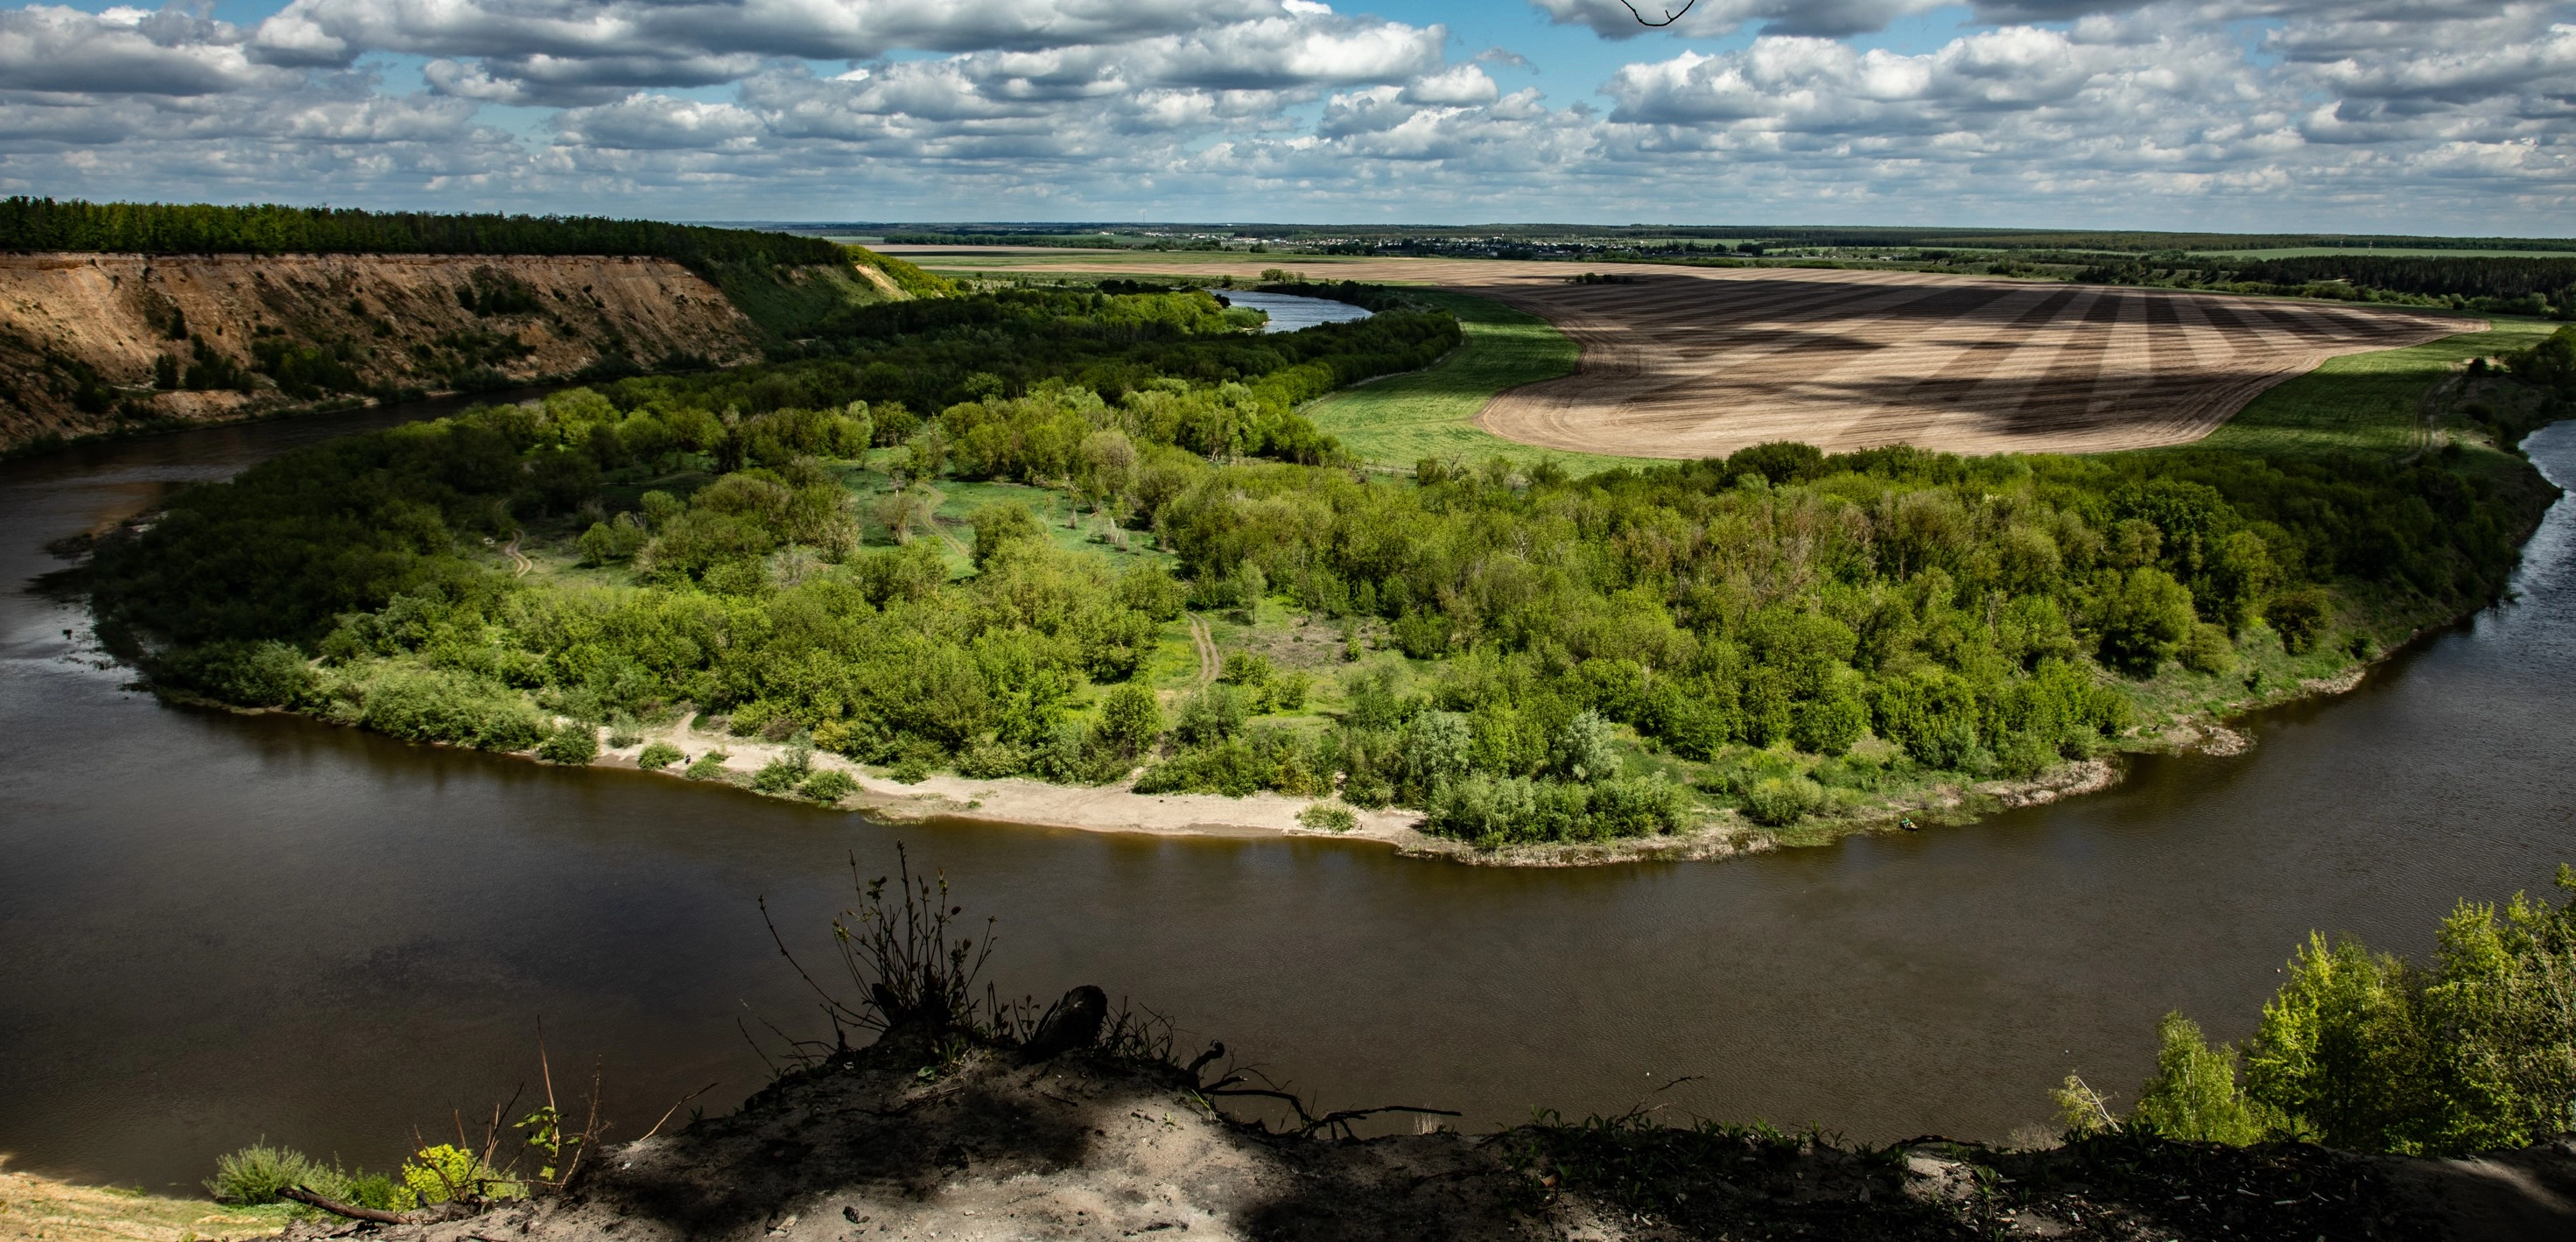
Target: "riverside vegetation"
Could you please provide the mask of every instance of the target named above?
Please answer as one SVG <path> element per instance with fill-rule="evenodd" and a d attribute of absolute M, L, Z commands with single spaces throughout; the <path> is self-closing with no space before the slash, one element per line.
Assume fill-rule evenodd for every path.
<path fill-rule="evenodd" d="M 1424 368 L 1461 341 L 1450 313 L 1389 297 L 1374 319 L 1261 337 L 1201 292 L 1018 289 L 841 310 L 778 361 L 711 375 L 635 378 L 315 446 L 177 497 L 157 518 L 101 547 L 91 572 L 102 630 L 169 692 L 306 711 L 405 737 L 586 762 L 599 738 L 681 715 L 892 770 L 1107 784 L 1137 771 L 1139 792 L 1267 790 L 1328 801 L 1309 822 L 1340 824 L 1339 804 L 1421 808 L 1428 831 L 1492 847 L 1667 835 L 1727 807 L 1793 841 L 1960 800 L 1978 782 L 2035 778 L 2115 747 L 2151 745 L 2173 720 L 2288 694 L 2495 597 L 2549 492 L 2527 465 L 2469 436 L 2403 454 L 2183 449 L 2086 457 L 1963 458 L 1894 447 L 1828 457 L 1802 444 L 1763 444 L 1722 460 L 1625 466 L 1576 478 L 1558 463 L 1425 458 L 1407 478 L 1366 473 L 1297 407 L 1357 379 Z M 2481 377 L 2532 395 L 2514 418 L 2548 417 L 2562 336 Z M 795 754 L 763 787 L 835 798 Z"/>
<path fill-rule="evenodd" d="M 2068 1129 L 2079 1135 L 2129 1128 L 2169 1138 L 2242 1145 L 2271 1141 L 2309 1141 L 2345 1150 L 2410 1155 L 2458 1155 L 2537 1142 L 2576 1129 L 2576 904 L 2532 900 L 2519 893 L 2503 906 L 2463 901 L 2438 929 L 2434 962 L 2426 967 L 2368 949 L 2358 938 L 2312 935 L 2285 966 L 2287 977 L 2245 1047 L 2209 1047 L 2200 1026 L 2176 1012 L 2160 1024 L 2158 1067 L 2123 1120 L 2082 1079 L 2070 1076 L 2058 1097 Z M 2576 898 L 2576 869 L 2561 864 L 2555 886 Z"/>

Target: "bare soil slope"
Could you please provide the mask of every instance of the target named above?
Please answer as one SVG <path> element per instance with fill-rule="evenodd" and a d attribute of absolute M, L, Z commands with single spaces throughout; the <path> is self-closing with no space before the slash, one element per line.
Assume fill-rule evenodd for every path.
<path fill-rule="evenodd" d="M 194 361 L 191 337 L 247 368 L 254 340 L 281 336 L 294 345 L 340 350 L 368 388 L 443 391 L 469 384 L 566 377 L 613 356 L 651 367 L 677 352 L 723 365 L 755 357 L 756 327 L 713 286 L 676 262 L 658 258 L 414 255 L 158 256 L 89 254 L 0 254 L 0 449 L 52 434 L 71 437 L 150 420 L 216 421 L 299 402 L 262 379 L 252 391 L 155 391 L 155 359 L 166 356 L 183 369 Z M 83 368 L 114 392 L 103 402 L 95 391 L 85 411 L 78 393 Z"/>
<path fill-rule="evenodd" d="M 2046 1238 L 2203 1240 L 2255 1238 L 2563 1239 L 2576 1224 L 2576 1144 L 2560 1141 L 2476 1161 L 2370 1158 L 2290 1143 L 2252 1149 L 2118 1137 L 2025 1154 L 1925 1138 L 1873 1152 L 1783 1134 L 1627 1124 L 1529 1127 L 1478 1138 L 1443 1131 L 1343 1142 L 1268 1132 L 1216 1116 L 1194 1071 L 1085 1050 L 1027 1064 L 1022 1052 L 901 1035 L 779 1080 L 733 1113 L 600 1153 L 596 1171 L 569 1196 L 503 1205 L 476 1216 L 357 1228 L 360 1235 L 420 1242 L 569 1242 L 573 1239 L 1063 1239 L 1899 1239 Z M 318 1237 L 337 1225 L 295 1227 L 290 1235 Z"/>

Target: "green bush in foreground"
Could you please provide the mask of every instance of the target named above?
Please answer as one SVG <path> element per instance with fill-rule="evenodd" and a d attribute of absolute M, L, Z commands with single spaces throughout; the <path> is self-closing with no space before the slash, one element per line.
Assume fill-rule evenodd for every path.
<path fill-rule="evenodd" d="M 697 781 L 723 778 L 726 772 L 726 763 L 730 756 L 724 751 L 710 751 L 689 764 L 683 774 L 686 779 Z"/>
<path fill-rule="evenodd" d="M 774 759 L 755 772 L 750 785 L 757 791 L 772 794 L 785 794 L 795 790 L 806 781 L 813 771 L 810 751 L 792 747 L 788 752 Z"/>
<path fill-rule="evenodd" d="M 1319 801 L 1301 810 L 1297 817 L 1300 825 L 1311 830 L 1337 832 L 1347 832 L 1356 828 L 1357 820 L 1354 811 L 1348 807 Z"/>
<path fill-rule="evenodd" d="M 2143 1088 L 2130 1123 L 2168 1138 L 2245 1145 L 2260 1142 L 2281 1129 L 2281 1118 L 2237 1089 L 2238 1053 L 2232 1045 L 2209 1048 L 2200 1027 L 2179 1013 L 2170 1013 L 2159 1023 L 2157 1068 Z"/>
<path fill-rule="evenodd" d="M 813 774 L 795 788 L 799 796 L 827 805 L 834 804 L 860 788 L 859 783 L 847 773 L 838 769 L 826 769 Z"/>
<path fill-rule="evenodd" d="M 216 1202 L 239 1206 L 255 1206 L 281 1202 L 279 1191 L 311 1182 L 323 1167 L 303 1154 L 291 1149 L 255 1143 L 218 1158 L 215 1174 L 203 1183 Z"/>
<path fill-rule="evenodd" d="M 438 1204 L 460 1199 L 467 1200 L 526 1197 L 526 1184 L 509 1179 L 470 1151 L 448 1143 L 421 1148 L 400 1170 L 404 1190 L 422 1204 Z"/>
<path fill-rule="evenodd" d="M 537 756 L 545 762 L 563 765 L 586 765 L 595 760 L 600 750 L 597 729 L 586 723 L 575 721 L 564 724 L 547 737 L 537 748 Z"/>
<path fill-rule="evenodd" d="M 2440 926 L 2433 965 L 2421 968 L 2347 938 L 2333 943 L 2314 933 L 2287 965 L 2287 977 L 2242 1052 L 2234 1047 L 2207 1048 L 2196 1025 L 2174 1014 L 2161 1023 L 2158 1066 L 2126 1124 L 2169 1137 L 2236 1143 L 2290 1138 L 2348 1150 L 2413 1155 L 2450 1155 L 2521 1146 L 2576 1127 L 2576 900 L 2554 906 L 2518 894 L 2503 907 L 2463 901 Z M 2562 864 L 2555 883 L 2576 896 L 2576 870 Z"/>
<path fill-rule="evenodd" d="M 405 1211 L 419 1204 L 418 1196 L 386 1175 L 328 1165 L 292 1149 L 262 1144 L 249 1145 L 218 1158 L 216 1174 L 203 1183 L 216 1202 L 237 1206 L 258 1206 L 283 1202 L 282 1190 L 299 1186 L 338 1202 L 385 1211 Z M 309 1215 L 309 1209 L 298 1208 L 298 1215 Z"/>
<path fill-rule="evenodd" d="M 645 748 L 638 756 L 637 763 L 639 768 L 646 771 L 658 771 L 684 759 L 685 755 L 677 746 L 667 742 L 655 742 Z"/>

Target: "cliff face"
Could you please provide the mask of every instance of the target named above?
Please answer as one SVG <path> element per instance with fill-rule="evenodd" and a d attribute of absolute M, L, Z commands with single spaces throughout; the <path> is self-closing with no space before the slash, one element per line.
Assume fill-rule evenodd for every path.
<path fill-rule="evenodd" d="M 159 420 L 216 421 L 335 398 L 447 391 L 567 377 L 595 367 L 732 364 L 755 358 L 761 330 L 708 281 L 668 259 L 588 256 L 0 254 L 0 450 L 51 436 L 71 438 Z M 856 284 L 840 273 L 818 271 L 782 277 L 790 294 L 801 284 Z"/>

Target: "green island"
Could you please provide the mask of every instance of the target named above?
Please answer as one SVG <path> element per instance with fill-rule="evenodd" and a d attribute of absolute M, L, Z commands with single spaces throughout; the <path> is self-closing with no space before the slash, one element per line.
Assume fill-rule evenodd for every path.
<path fill-rule="evenodd" d="M 1970 458 L 1895 447 L 1828 456 L 1802 444 L 1762 444 L 1721 460 L 1658 463 L 1494 453 L 1466 421 L 1492 392 L 1571 365 L 1564 339 L 1529 317 L 1460 295 L 1352 285 L 1291 285 L 1377 308 L 1371 319 L 1267 336 L 1196 287 L 1004 287 L 838 310 L 767 362 L 722 372 L 628 378 L 311 447 L 178 497 L 150 521 L 102 544 L 91 573 L 102 631 L 165 691 L 243 707 L 286 708 L 403 737 L 585 763 L 602 755 L 824 802 L 932 775 L 1312 800 L 1299 822 L 1335 831 L 1382 807 L 1418 813 L 1420 831 L 1493 858 L 1614 856 L 1620 848 L 1813 843 L 1855 830 L 1946 820 L 2109 779 L 2103 756 L 2220 738 L 2219 717 L 2348 682 L 2356 667 L 2497 597 L 2551 490 L 2509 447 L 2564 403 L 2570 331 L 2537 321 L 2332 363 L 2269 392 L 2201 445 L 2105 455 Z M 749 773 L 727 765 L 729 736 L 767 761 Z M 1411 453 L 1406 473 L 1360 468 Z"/>

